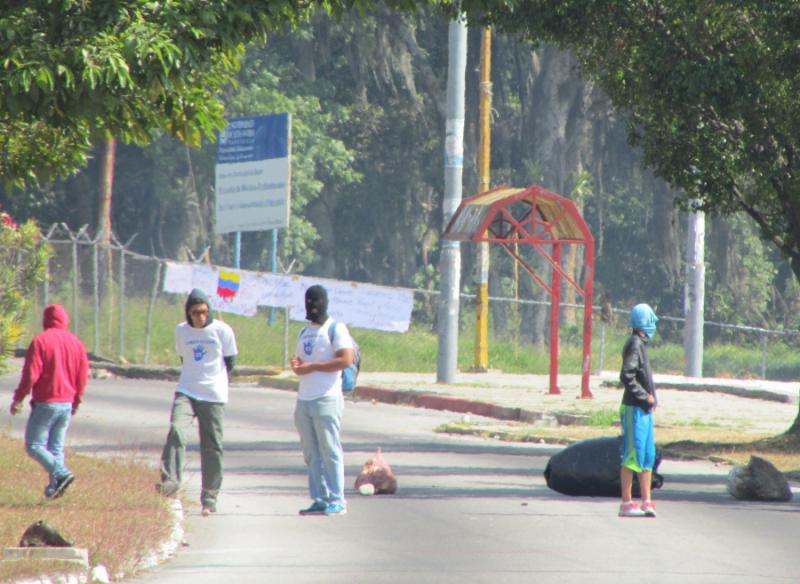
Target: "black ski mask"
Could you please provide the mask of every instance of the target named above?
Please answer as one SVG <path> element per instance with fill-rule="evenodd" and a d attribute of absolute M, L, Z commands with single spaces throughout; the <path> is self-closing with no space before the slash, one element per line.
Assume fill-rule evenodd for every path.
<path fill-rule="evenodd" d="M 328 298 L 325 288 L 319 285 L 314 285 L 307 289 L 305 296 L 306 314 L 306 320 L 322 325 L 327 319 Z"/>

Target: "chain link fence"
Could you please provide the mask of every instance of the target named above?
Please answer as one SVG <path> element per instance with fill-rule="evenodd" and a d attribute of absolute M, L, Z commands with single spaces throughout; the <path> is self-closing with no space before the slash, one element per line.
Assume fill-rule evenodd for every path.
<path fill-rule="evenodd" d="M 118 360 L 147 365 L 152 361 L 154 351 L 171 352 L 175 314 L 182 314 L 183 298 L 161 291 L 166 261 L 174 261 L 131 251 L 134 238 L 122 243 L 112 234 L 107 243 L 100 235 L 90 236 L 86 226 L 76 231 L 62 223 L 53 225 L 42 236 L 52 247 L 54 253 L 48 265 L 48 278 L 41 291 L 38 309 L 51 302 L 61 303 L 69 309 L 72 330 L 81 337 L 90 352 L 98 357 L 111 356 Z M 533 337 L 521 333 L 539 316 L 544 328 L 549 305 L 546 301 L 489 296 L 493 337 L 512 343 L 516 350 L 534 343 Z M 800 331 L 772 329 L 706 321 L 705 325 L 734 333 L 739 341 L 757 346 L 760 353 L 759 376 L 766 379 L 769 367 L 768 358 L 770 341 L 784 341 L 796 337 Z M 597 319 L 594 327 L 593 352 L 593 370 L 600 371 L 608 360 L 607 336 L 625 334 L 629 309 L 594 308 Z M 438 291 L 417 289 L 413 291 L 416 300 L 411 325 L 435 333 Z M 561 343 L 580 345 L 582 305 L 563 303 L 562 308 L 567 318 L 562 319 Z M 465 336 L 474 335 L 475 295 L 461 294 L 461 333 Z M 664 315 L 660 317 L 659 335 L 675 340 L 682 338 L 683 318 Z M 287 366 L 289 350 L 288 320 L 283 318 L 283 367 Z M 193 257 L 196 262 L 209 261 L 207 249 L 199 258 Z M 269 322 L 275 317 L 270 309 Z"/>

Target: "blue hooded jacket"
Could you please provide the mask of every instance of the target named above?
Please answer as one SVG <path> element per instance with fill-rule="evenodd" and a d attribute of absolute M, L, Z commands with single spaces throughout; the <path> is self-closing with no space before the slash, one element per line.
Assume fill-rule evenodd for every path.
<path fill-rule="evenodd" d="M 630 318 L 630 328 L 640 330 L 647 334 L 648 338 L 652 339 L 656 331 L 656 324 L 658 319 L 654 311 L 648 304 L 643 303 L 632 307 Z"/>

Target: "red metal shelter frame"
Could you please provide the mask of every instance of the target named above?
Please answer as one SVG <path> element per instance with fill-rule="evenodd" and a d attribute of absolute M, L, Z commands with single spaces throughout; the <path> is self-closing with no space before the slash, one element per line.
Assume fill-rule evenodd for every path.
<path fill-rule="evenodd" d="M 594 240 L 588 227 L 573 201 L 534 185 L 524 189 L 501 186 L 463 200 L 446 229 L 443 238 L 449 240 L 498 243 L 539 283 L 551 297 L 550 324 L 550 394 L 560 394 L 557 382 L 559 347 L 559 321 L 562 279 L 575 288 L 584 300 L 581 398 L 592 398 L 589 382 L 591 360 L 592 304 L 594 269 Z M 582 286 L 561 267 L 562 248 L 564 244 L 584 245 L 584 277 Z M 552 266 L 552 276 L 549 285 L 515 250 L 513 244 L 530 244 Z M 512 213 L 511 205 L 523 212 Z"/>

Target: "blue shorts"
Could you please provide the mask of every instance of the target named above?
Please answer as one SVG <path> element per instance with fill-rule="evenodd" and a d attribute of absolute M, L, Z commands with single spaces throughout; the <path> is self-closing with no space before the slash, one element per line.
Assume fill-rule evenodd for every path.
<path fill-rule="evenodd" d="M 620 417 L 622 432 L 621 455 L 621 465 L 637 473 L 644 471 L 652 471 L 655 463 L 656 453 L 654 435 L 654 423 L 652 414 L 644 411 L 641 407 L 622 404 L 620 408 Z"/>

